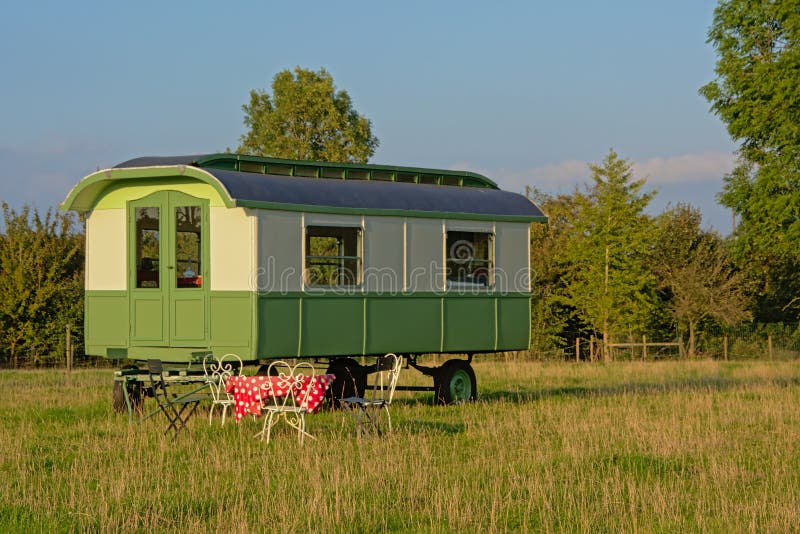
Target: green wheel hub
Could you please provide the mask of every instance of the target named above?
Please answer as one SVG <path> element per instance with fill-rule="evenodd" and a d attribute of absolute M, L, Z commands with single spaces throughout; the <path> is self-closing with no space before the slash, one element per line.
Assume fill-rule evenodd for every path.
<path fill-rule="evenodd" d="M 453 400 L 453 402 L 464 402 L 469 401 L 472 397 L 472 385 L 470 375 L 463 369 L 457 369 L 452 376 L 449 385 L 450 396 Z"/>

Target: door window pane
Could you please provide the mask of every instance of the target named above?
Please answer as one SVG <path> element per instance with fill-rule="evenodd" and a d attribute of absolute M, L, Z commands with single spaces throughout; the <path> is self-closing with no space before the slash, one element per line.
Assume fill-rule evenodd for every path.
<path fill-rule="evenodd" d="M 136 288 L 159 288 L 159 283 L 160 236 L 159 231 L 159 208 L 155 207 L 135 208 L 136 228 Z"/>
<path fill-rule="evenodd" d="M 175 226 L 176 230 L 175 243 L 175 265 L 176 287 L 181 288 L 202 288 L 201 249 L 201 221 L 202 211 L 199 206 L 180 206 L 175 208 Z"/>

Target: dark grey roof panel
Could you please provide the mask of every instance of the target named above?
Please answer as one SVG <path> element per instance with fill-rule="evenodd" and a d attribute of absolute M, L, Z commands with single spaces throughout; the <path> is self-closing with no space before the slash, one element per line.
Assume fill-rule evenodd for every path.
<path fill-rule="evenodd" d="M 400 210 L 531 217 L 543 217 L 543 212 L 523 195 L 495 189 L 431 185 L 376 181 L 342 180 L 269 175 L 208 168 L 202 169 L 219 180 L 234 200 L 342 208 Z M 205 156 L 199 155 L 161 157 L 140 157 L 118 164 L 116 168 L 182 165 L 191 165 Z"/>
<path fill-rule="evenodd" d="M 341 180 L 278 176 L 206 168 L 205 171 L 213 175 L 222 183 L 233 199 L 240 200 L 342 208 L 404 210 L 532 217 L 543 217 L 543 212 L 523 195 L 495 189 L 458 187 L 374 181 Z"/>

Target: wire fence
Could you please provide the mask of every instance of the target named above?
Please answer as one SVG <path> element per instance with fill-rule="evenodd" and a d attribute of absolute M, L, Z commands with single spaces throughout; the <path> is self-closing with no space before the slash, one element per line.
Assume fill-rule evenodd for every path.
<path fill-rule="evenodd" d="M 607 348 L 610 361 L 638 360 L 651 361 L 670 359 L 705 358 L 725 360 L 800 360 L 800 330 L 798 324 L 773 323 L 744 325 L 728 328 L 710 326 L 695 332 L 695 354 L 691 354 L 687 332 L 677 332 L 670 339 L 653 339 L 646 336 L 619 335 L 611 336 L 612 341 Z M 544 360 L 599 361 L 604 360 L 602 339 L 585 333 L 565 333 L 561 340 L 561 347 L 555 348 L 551 347 L 543 348 L 532 346 L 530 350 L 504 354 L 504 358 Z"/>
<path fill-rule="evenodd" d="M 612 361 L 649 361 L 706 358 L 725 360 L 800 360 L 800 324 L 771 323 L 765 324 L 739 325 L 730 329 L 711 325 L 696 332 L 694 355 L 690 354 L 687 332 L 677 332 L 670 338 L 653 339 L 646 336 L 620 335 L 612 336 L 613 342 L 609 344 L 609 356 Z M 560 346 L 554 347 L 551 339 L 546 347 L 539 347 L 535 344 L 528 350 L 497 353 L 496 357 L 505 360 L 574 361 L 603 361 L 602 339 L 582 332 L 567 332 L 557 340 Z M 54 354 L 47 358 L 42 357 L 16 365 L 7 359 L 0 358 L 0 368 L 18 367 L 114 367 L 122 362 L 83 354 L 83 346 L 76 343 L 74 347 L 69 339 L 71 335 L 68 326 L 66 354 Z M 434 362 L 440 357 L 434 355 Z"/>

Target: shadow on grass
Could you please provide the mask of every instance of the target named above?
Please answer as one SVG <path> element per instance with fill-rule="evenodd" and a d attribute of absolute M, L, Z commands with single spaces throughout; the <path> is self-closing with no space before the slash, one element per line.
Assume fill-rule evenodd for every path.
<path fill-rule="evenodd" d="M 531 402 L 551 398 L 574 398 L 607 397 L 626 395 L 661 395 L 676 392 L 724 391 L 748 386 L 771 385 L 782 387 L 793 387 L 800 386 L 800 378 L 750 379 L 718 378 L 702 378 L 656 383 L 634 382 L 610 386 L 567 386 L 541 389 L 533 391 L 513 391 L 503 390 L 486 392 L 479 395 L 479 400 L 486 402 Z"/>

